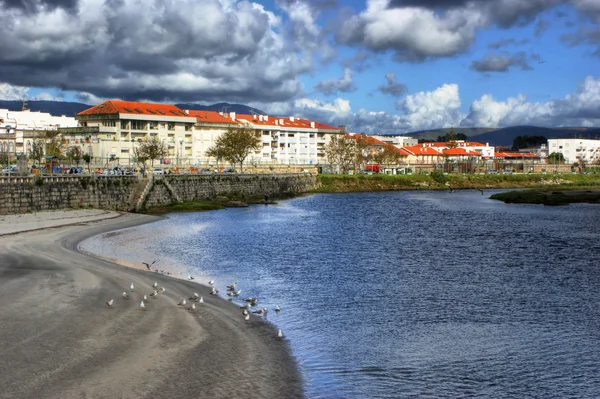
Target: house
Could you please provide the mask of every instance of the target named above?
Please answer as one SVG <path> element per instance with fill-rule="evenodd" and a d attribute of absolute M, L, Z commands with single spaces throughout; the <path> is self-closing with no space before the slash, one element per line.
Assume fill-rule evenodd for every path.
<path fill-rule="evenodd" d="M 566 164 L 572 164 L 576 162 L 582 162 L 586 164 L 594 164 L 600 162 L 600 140 L 571 138 L 573 139 L 548 139 L 548 154 L 556 153 L 560 153 L 564 156 Z"/>

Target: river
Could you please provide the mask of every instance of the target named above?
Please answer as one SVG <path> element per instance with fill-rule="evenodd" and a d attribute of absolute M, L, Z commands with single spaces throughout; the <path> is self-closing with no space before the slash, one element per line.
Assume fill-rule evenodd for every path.
<path fill-rule="evenodd" d="M 466 191 L 420 191 L 313 195 L 280 202 L 276 205 L 200 213 L 172 214 L 165 220 L 129 229 L 119 234 L 106 234 L 83 242 L 84 249 L 110 257 L 136 262 L 156 256 L 162 268 L 196 276 L 197 281 L 216 280 L 223 293 L 225 285 L 237 280 L 243 296 L 259 297 L 261 306 L 281 306 L 281 313 L 269 312 L 268 319 L 284 331 L 303 373 L 308 398 L 393 398 L 416 397 L 445 398 L 468 397 L 503 398 L 599 398 L 600 390 L 600 206 L 582 204 L 559 207 L 507 204 L 487 199 L 492 192 Z"/>

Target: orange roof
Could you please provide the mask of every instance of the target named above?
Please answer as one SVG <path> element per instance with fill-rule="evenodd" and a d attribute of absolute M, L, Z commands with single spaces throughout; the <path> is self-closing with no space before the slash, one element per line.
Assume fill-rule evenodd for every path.
<path fill-rule="evenodd" d="M 185 117 L 189 116 L 184 111 L 172 104 L 160 104 L 124 101 L 118 100 L 109 100 L 81 112 L 77 115 L 96 115 L 119 114 L 151 115 L 154 116 L 170 116 Z"/>
<path fill-rule="evenodd" d="M 427 155 L 436 156 L 443 155 L 439 151 L 431 147 L 422 147 L 418 145 L 414 146 L 403 147 L 405 150 L 414 155 Z"/>
<path fill-rule="evenodd" d="M 293 122 L 290 117 L 263 116 L 261 121 L 260 115 L 236 114 L 236 119 L 244 120 L 256 125 L 267 126 L 278 126 L 292 128 L 303 128 L 308 129 L 313 128 L 311 123 L 314 123 L 314 129 L 325 130 L 340 130 L 338 128 L 318 122 L 300 118 L 294 118 Z"/>
<path fill-rule="evenodd" d="M 499 152 L 495 152 L 493 157 L 500 158 L 514 158 L 518 159 L 527 158 L 539 158 L 542 156 L 539 154 L 529 154 L 519 153 Z"/>
<path fill-rule="evenodd" d="M 422 143 L 418 144 L 418 146 L 425 147 L 448 147 L 452 145 L 454 145 L 458 147 L 485 147 L 485 145 L 481 143 L 477 142 L 471 142 L 457 141 L 455 142 L 432 142 Z"/>
<path fill-rule="evenodd" d="M 229 117 L 224 116 L 219 113 L 214 111 L 194 110 L 189 110 L 189 116 L 196 117 L 197 121 L 201 123 L 211 123 L 234 124 L 241 124 L 237 120 L 233 120 Z"/>
<path fill-rule="evenodd" d="M 473 151 L 468 151 L 467 149 L 463 148 L 455 147 L 457 148 L 451 148 L 445 149 L 442 151 L 444 155 L 453 155 L 472 156 L 480 156 L 481 154 L 477 152 Z"/>
<path fill-rule="evenodd" d="M 364 137 L 365 141 L 365 144 L 375 146 L 384 146 L 387 144 L 383 142 L 370 136 L 365 135 Z M 348 134 L 345 136 L 347 140 L 348 139 L 358 140 L 361 136 L 360 134 Z"/>

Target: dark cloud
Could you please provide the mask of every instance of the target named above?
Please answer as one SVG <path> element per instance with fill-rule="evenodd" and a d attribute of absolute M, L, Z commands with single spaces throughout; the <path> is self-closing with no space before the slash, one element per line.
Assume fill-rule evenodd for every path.
<path fill-rule="evenodd" d="M 600 25 L 595 27 L 581 27 L 576 31 L 572 33 L 562 35 L 561 40 L 571 47 L 582 45 L 589 45 L 595 47 L 594 56 L 600 56 Z"/>
<path fill-rule="evenodd" d="M 315 90 L 323 93 L 327 95 L 331 95 L 340 92 L 352 92 L 356 90 L 356 87 L 353 81 L 353 72 L 348 68 L 344 68 L 344 74 L 341 78 L 337 79 L 328 79 L 321 81 L 315 86 Z"/>
<path fill-rule="evenodd" d="M 515 54 L 501 53 L 488 53 L 480 60 L 474 60 L 471 65 L 472 69 L 478 72 L 508 72 L 511 67 L 519 67 L 523 70 L 532 70 L 528 62 L 527 55 L 523 52 L 519 52 Z"/>
<path fill-rule="evenodd" d="M 62 8 L 68 10 L 74 10 L 77 6 L 79 0 L 0 0 L 0 9 L 18 9 L 30 13 L 38 12 L 42 8 L 53 10 L 57 8 Z"/>
<path fill-rule="evenodd" d="M 543 18 L 540 18 L 536 24 L 534 33 L 536 37 L 537 37 L 541 36 L 543 32 L 547 30 L 551 25 L 550 21 L 547 20 Z"/>
<path fill-rule="evenodd" d="M 513 45 L 516 46 L 525 44 L 529 43 L 529 39 L 525 39 L 517 40 L 513 38 L 503 38 L 495 42 L 490 42 L 487 47 L 491 49 L 497 49 Z"/>
<path fill-rule="evenodd" d="M 299 75 L 312 71 L 314 53 L 323 47 L 321 41 L 311 45 L 310 40 L 320 40 L 319 33 L 304 37 L 305 48 L 299 53 L 289 38 L 279 32 L 280 19 L 251 3 L 243 1 L 226 8 L 217 0 L 196 1 L 192 0 L 154 0 L 151 7 L 140 7 L 135 0 L 108 0 L 78 10 L 77 15 L 63 11 L 64 7 L 76 5 L 75 1 L 54 1 L 30 14 L 13 0 L 0 14 L 0 78 L 10 84 L 31 87 L 52 87 L 72 91 L 88 93 L 93 96 L 162 101 L 169 99 L 173 101 L 285 101 L 298 97 L 302 92 Z"/>
<path fill-rule="evenodd" d="M 385 75 L 387 83 L 379 87 L 378 90 L 382 93 L 391 95 L 397 97 L 399 97 L 408 91 L 407 86 L 401 83 L 397 82 L 396 73 L 390 72 Z"/>

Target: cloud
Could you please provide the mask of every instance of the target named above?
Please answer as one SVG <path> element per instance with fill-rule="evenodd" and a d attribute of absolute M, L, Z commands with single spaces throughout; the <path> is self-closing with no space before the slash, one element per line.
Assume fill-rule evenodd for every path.
<path fill-rule="evenodd" d="M 29 89 L 28 87 L 16 86 L 11 85 L 6 83 L 0 83 L 0 99 L 7 100 L 20 100 L 27 99 L 28 97 L 27 93 Z"/>
<path fill-rule="evenodd" d="M 407 128 L 416 130 L 456 126 L 463 116 L 460 111 L 461 101 L 459 95 L 459 89 L 457 84 L 445 84 L 440 87 L 430 92 L 420 92 L 412 95 L 408 95 L 405 100 L 398 103 L 398 108 L 404 112 L 403 119 Z"/>
<path fill-rule="evenodd" d="M 378 89 L 381 93 L 388 94 L 393 96 L 398 97 L 404 94 L 407 90 L 407 86 L 401 83 L 397 82 L 395 73 L 389 71 L 385 76 L 387 83 L 379 87 Z"/>
<path fill-rule="evenodd" d="M 353 80 L 353 73 L 349 68 L 345 68 L 343 76 L 339 79 L 328 79 L 320 81 L 315 87 L 316 90 L 323 93 L 327 95 L 335 94 L 337 92 L 351 92 L 356 90 Z"/>
<path fill-rule="evenodd" d="M 0 74 L 3 80 L 14 85 L 32 87 L 50 87 L 91 94 L 97 97 L 136 99 L 141 98 L 156 101 L 286 101 L 301 96 L 303 89 L 298 76 L 312 71 L 315 54 L 326 50 L 328 46 L 315 23 L 316 13 L 297 1 L 288 9 L 292 32 L 283 29 L 280 18 L 260 5 L 246 1 L 205 0 L 201 2 L 190 0 L 80 0 L 76 2 L 46 2 L 51 6 L 43 6 L 40 1 L 22 2 L 36 6 L 30 8 L 13 6 L 4 9 L 0 16 Z M 299 50 L 293 43 L 296 38 L 303 48 Z"/>
<path fill-rule="evenodd" d="M 488 53 L 480 60 L 474 60 L 471 65 L 472 69 L 479 72 L 507 72 L 512 67 L 519 67 L 523 70 L 530 70 L 532 69 L 528 63 L 527 57 L 524 52 L 519 52 L 514 54 L 504 53 Z"/>
<path fill-rule="evenodd" d="M 547 30 L 551 25 L 550 21 L 547 20 L 543 18 L 540 18 L 536 24 L 534 33 L 536 37 L 537 37 L 541 36 L 543 32 Z"/>
<path fill-rule="evenodd" d="M 527 39 L 516 40 L 515 38 L 503 38 L 495 42 L 490 42 L 487 47 L 490 49 L 495 49 L 495 50 L 512 45 L 516 45 L 514 46 L 526 44 L 530 41 Z"/>

